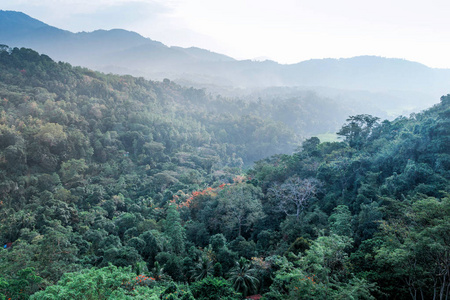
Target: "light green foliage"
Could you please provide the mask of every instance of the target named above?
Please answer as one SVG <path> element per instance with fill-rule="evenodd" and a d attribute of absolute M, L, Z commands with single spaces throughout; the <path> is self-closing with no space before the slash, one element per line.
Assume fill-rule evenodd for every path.
<path fill-rule="evenodd" d="M 241 295 L 235 292 L 232 287 L 230 283 L 224 279 L 220 277 L 217 278 L 213 277 L 207 277 L 202 280 L 195 282 L 191 287 L 192 295 L 198 300 L 214 300 L 218 299 L 227 300 L 236 300 L 241 299 Z"/>
<path fill-rule="evenodd" d="M 90 299 L 94 300 L 109 299 L 158 299 L 162 289 L 155 289 L 151 290 L 148 286 L 141 286 L 138 281 L 136 275 L 132 272 L 130 268 L 118 268 L 114 266 L 109 266 L 101 269 L 85 269 L 79 272 L 65 274 L 57 284 L 49 287 L 44 291 L 35 294 L 30 298 L 35 300 L 42 299 Z M 134 284 L 129 285 L 130 281 Z"/>
<path fill-rule="evenodd" d="M 329 218 L 330 228 L 331 232 L 332 232 L 337 235 L 346 236 L 350 237 L 352 235 L 352 231 L 351 224 L 352 218 L 351 213 L 347 206 L 343 205 L 339 205 L 334 209 L 333 213 Z"/>
<path fill-rule="evenodd" d="M 345 250 L 351 244 L 351 240 L 346 237 L 335 235 L 329 236 L 322 236 L 318 238 L 298 261 L 294 264 L 282 259 L 277 261 L 277 263 L 280 269 L 276 274 L 275 280 L 266 299 L 375 299 L 371 294 L 375 285 L 366 281 L 365 279 L 356 277 L 350 273 L 348 262 L 348 257 Z"/>
<path fill-rule="evenodd" d="M 333 280 L 339 280 L 347 276 L 349 271 L 347 263 L 348 261 L 348 257 L 346 250 L 351 244 L 351 239 L 343 236 L 333 235 L 328 236 L 321 236 L 311 245 L 310 249 L 306 250 L 305 255 L 300 259 L 300 263 L 309 274 L 315 274 L 321 282 L 328 286 Z"/>
<path fill-rule="evenodd" d="M 252 185 L 243 183 L 224 188 L 221 192 L 219 192 L 218 198 L 217 217 L 220 221 L 228 230 L 230 236 L 240 236 L 264 217 L 260 200 L 260 190 Z"/>
<path fill-rule="evenodd" d="M 47 123 L 40 128 L 38 133 L 37 134 L 37 138 L 50 146 L 56 146 L 57 144 L 62 142 L 66 140 L 67 136 L 68 135 L 64 132 L 64 128 L 60 124 L 54 123 Z"/>

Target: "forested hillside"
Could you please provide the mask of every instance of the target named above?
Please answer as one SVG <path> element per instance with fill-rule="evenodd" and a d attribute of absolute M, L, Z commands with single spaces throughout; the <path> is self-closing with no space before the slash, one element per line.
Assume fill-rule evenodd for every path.
<path fill-rule="evenodd" d="M 443 96 L 440 103 L 424 112 L 384 122 L 371 115 L 356 115 L 349 118 L 339 131 L 343 141 L 322 143 L 316 138 L 309 138 L 296 148 L 304 132 L 296 132 L 302 127 L 299 116 L 309 116 L 307 123 L 312 129 L 314 119 L 320 112 L 309 112 L 302 103 L 248 102 L 207 95 L 203 90 L 181 87 L 168 80 L 154 82 L 129 76 L 106 75 L 52 60 L 29 49 L 1 47 L 0 59 L 0 240 L 5 246 L 0 252 L 0 299 L 166 299 L 240 299 L 252 295 L 254 299 L 375 299 L 445 299 L 449 296 L 450 256 L 450 96 Z M 252 166 L 244 172 L 243 165 Z"/>

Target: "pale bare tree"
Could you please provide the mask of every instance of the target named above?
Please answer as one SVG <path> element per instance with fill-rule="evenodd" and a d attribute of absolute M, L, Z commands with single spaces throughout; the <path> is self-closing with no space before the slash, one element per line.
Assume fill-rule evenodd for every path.
<path fill-rule="evenodd" d="M 275 185 L 269 189 L 269 193 L 279 200 L 277 207 L 280 211 L 283 211 L 286 215 L 291 216 L 295 216 L 298 221 L 300 214 L 303 210 L 308 204 L 311 199 L 316 195 L 320 186 L 320 181 L 314 178 L 302 179 L 298 177 L 289 177 L 284 183 Z"/>

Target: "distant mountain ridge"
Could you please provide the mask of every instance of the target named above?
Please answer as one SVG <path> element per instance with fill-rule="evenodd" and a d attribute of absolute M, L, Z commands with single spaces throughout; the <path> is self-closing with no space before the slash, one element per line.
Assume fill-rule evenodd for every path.
<path fill-rule="evenodd" d="M 137 33 L 119 29 L 74 33 L 53 27 L 20 12 L 8 11 L 0 11 L 0 44 L 16 47 L 28 47 L 45 54 L 56 60 L 66 61 L 74 65 L 85 66 L 99 71 L 140 76 L 155 80 L 166 78 L 173 80 L 181 80 L 187 84 L 213 86 L 225 86 L 247 88 L 264 88 L 274 86 L 294 86 L 309 89 L 328 88 L 353 91 L 366 91 L 372 93 L 395 94 L 395 100 L 400 96 L 406 108 L 412 103 L 420 103 L 425 99 L 438 99 L 442 95 L 448 93 L 450 88 L 450 69 L 434 69 L 418 63 L 400 59 L 385 58 L 373 56 L 362 56 L 344 59 L 314 59 L 288 65 L 279 64 L 273 61 L 265 61 L 237 60 L 225 55 L 198 48 L 169 47 L 161 43 L 142 36 Z M 423 103 L 422 108 L 434 103 Z M 419 98 L 410 97 L 417 94 Z"/>
<path fill-rule="evenodd" d="M 97 69 L 107 65 L 115 64 L 111 60 L 127 51 L 132 55 L 139 54 L 146 56 L 151 61 L 165 59 L 164 63 L 171 61 L 190 61 L 194 62 L 198 60 L 213 61 L 233 61 L 230 57 L 198 48 L 168 47 L 161 43 L 142 36 L 137 33 L 121 29 L 103 30 L 96 30 L 92 32 L 84 32 L 74 33 L 51 26 L 30 17 L 24 13 L 11 11 L 0 11 L 0 27 L 5 30 L 0 31 L 0 42 L 10 46 L 29 47 L 46 54 L 57 60 L 64 60 L 76 65 L 78 64 L 90 67 L 97 63 Z M 118 67 L 124 67 L 119 62 Z"/>

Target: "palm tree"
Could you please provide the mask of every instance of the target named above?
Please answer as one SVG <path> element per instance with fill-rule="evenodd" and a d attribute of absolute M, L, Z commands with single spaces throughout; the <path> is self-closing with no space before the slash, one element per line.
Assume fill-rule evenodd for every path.
<path fill-rule="evenodd" d="M 255 277 L 257 270 L 253 268 L 250 262 L 246 258 L 241 257 L 235 264 L 235 266 L 230 270 L 229 274 L 229 278 L 228 280 L 232 283 L 233 287 L 236 291 L 241 293 L 245 298 L 249 294 L 257 291 L 257 285 L 259 284 L 259 280 Z"/>
<path fill-rule="evenodd" d="M 154 268 L 152 270 L 152 274 L 156 281 L 158 281 L 163 280 L 165 276 L 163 267 L 160 267 L 159 262 L 155 262 L 154 264 Z"/>
<path fill-rule="evenodd" d="M 199 260 L 199 261 L 190 272 L 192 274 L 191 277 L 192 280 L 197 281 L 201 280 L 212 274 L 213 270 L 213 266 L 210 258 L 205 255 L 203 255 Z"/>

